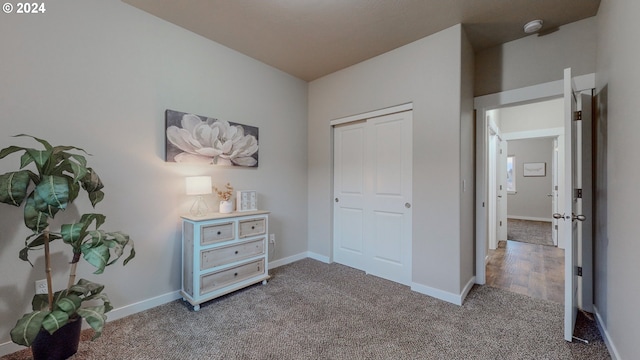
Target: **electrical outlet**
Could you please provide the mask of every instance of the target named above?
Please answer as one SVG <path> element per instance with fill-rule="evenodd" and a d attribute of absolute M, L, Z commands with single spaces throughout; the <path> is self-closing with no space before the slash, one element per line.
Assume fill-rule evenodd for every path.
<path fill-rule="evenodd" d="M 35 283 L 35 294 L 47 294 L 48 292 L 47 280 L 45 279 L 41 279 L 43 280 L 37 280 Z"/>
<path fill-rule="evenodd" d="M 270 244 L 275 244 L 275 234 L 270 234 L 269 241 Z"/>

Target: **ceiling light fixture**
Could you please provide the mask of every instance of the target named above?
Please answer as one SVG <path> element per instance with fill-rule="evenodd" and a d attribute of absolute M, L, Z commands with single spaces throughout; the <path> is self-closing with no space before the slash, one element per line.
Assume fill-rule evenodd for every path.
<path fill-rule="evenodd" d="M 534 33 L 538 31 L 542 28 L 543 21 L 541 20 L 532 20 L 524 25 L 524 32 L 528 34 L 530 34 Z"/>

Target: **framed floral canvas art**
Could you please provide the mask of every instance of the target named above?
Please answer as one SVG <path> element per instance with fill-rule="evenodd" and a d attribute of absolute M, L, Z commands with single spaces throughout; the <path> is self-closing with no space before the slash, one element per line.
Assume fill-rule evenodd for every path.
<path fill-rule="evenodd" d="M 192 163 L 233 166 L 252 167 L 258 167 L 258 127 L 244 125 L 208 117 L 166 109 L 165 113 L 166 131 L 165 161 L 169 162 Z"/>

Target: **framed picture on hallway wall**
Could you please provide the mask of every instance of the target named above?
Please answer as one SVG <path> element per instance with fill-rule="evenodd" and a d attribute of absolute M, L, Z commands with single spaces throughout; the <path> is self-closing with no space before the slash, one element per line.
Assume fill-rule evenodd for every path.
<path fill-rule="evenodd" d="M 536 162 L 534 163 L 524 163 L 523 166 L 523 176 L 526 177 L 542 177 L 546 176 L 546 163 L 544 162 Z"/>

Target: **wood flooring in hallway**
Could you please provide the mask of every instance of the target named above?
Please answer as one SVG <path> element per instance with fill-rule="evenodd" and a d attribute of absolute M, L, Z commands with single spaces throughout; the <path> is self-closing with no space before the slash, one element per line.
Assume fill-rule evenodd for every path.
<path fill-rule="evenodd" d="M 507 240 L 499 242 L 497 250 L 489 250 L 489 257 L 486 269 L 486 284 L 495 287 L 541 299 L 553 301 L 559 303 L 564 303 L 564 250 L 556 247 Z"/>

